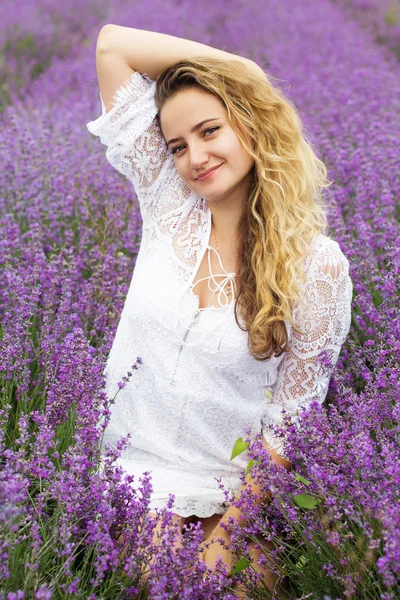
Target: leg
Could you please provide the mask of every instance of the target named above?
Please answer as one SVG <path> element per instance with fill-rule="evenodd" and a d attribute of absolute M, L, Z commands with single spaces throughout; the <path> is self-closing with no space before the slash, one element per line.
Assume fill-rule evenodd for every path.
<path fill-rule="evenodd" d="M 278 574 L 271 572 L 267 565 L 259 565 L 258 560 L 262 555 L 269 556 L 269 551 L 273 549 L 275 545 L 262 538 L 257 544 L 253 541 L 248 541 L 248 552 L 251 556 L 252 561 L 251 565 L 253 569 L 262 575 L 262 580 L 269 591 L 274 591 L 279 592 L 279 598 L 285 598 L 284 592 L 287 586 L 286 581 L 281 578 Z M 218 524 L 223 515 L 219 514 L 215 514 L 210 517 L 199 519 L 202 523 L 202 527 L 204 534 L 204 541 L 210 536 L 215 528 Z M 225 563 L 229 566 L 233 566 L 232 561 L 232 553 L 219 547 L 217 553 L 221 555 Z M 235 585 L 234 592 L 237 598 L 247 598 L 245 590 L 239 585 Z"/>
<path fill-rule="evenodd" d="M 273 543 L 263 540 L 257 544 L 253 541 L 248 543 L 248 551 L 251 555 L 251 565 L 254 569 L 256 571 L 262 575 L 262 581 L 270 592 L 274 590 L 279 593 L 279 597 L 283 599 L 285 597 L 284 593 L 286 588 L 286 583 L 277 573 L 272 573 L 267 564 L 261 565 L 258 564 L 258 559 L 263 555 L 269 556 L 269 550 L 274 549 Z M 234 591 L 237 598 L 247 598 L 246 592 L 241 585 L 236 585 Z"/>
<path fill-rule="evenodd" d="M 176 539 L 173 548 L 175 550 L 182 547 L 182 530 L 185 518 L 175 514 L 174 513 L 172 521 L 174 523 L 178 523 L 179 529 L 179 535 Z M 161 523 L 159 522 L 153 531 L 153 538 L 152 542 L 153 546 L 158 545 L 162 534 Z M 150 564 L 146 566 L 149 568 L 144 567 L 142 573 L 140 577 L 140 582 L 143 587 L 147 590 L 147 584 L 148 578 L 150 571 Z M 156 518 L 156 513 L 149 512 L 149 515 L 154 518 Z"/>
<path fill-rule="evenodd" d="M 153 532 L 153 545 L 158 543 L 159 539 L 159 536 L 161 532 L 161 523 L 159 522 L 156 526 Z M 174 514 L 173 522 L 179 522 L 179 530 L 182 535 L 182 530 L 184 522 L 185 522 L 185 518 Z M 123 546 L 124 542 L 124 538 L 122 534 L 117 538 L 117 545 Z M 125 555 L 127 550 L 125 549 L 119 554 L 121 560 Z M 176 547 L 181 547 L 182 543 L 179 537 L 175 546 Z M 156 518 L 157 514 L 149 511 L 149 516 Z"/>
<path fill-rule="evenodd" d="M 195 522 L 200 521 L 203 532 L 203 538 L 204 542 L 210 535 L 219 522 L 223 515 L 221 514 L 215 514 L 208 517 L 199 518 L 201 517 L 195 517 Z"/>
<path fill-rule="evenodd" d="M 180 534 L 182 535 L 182 529 L 185 522 L 185 517 L 182 517 L 179 515 L 174 514 L 173 518 L 173 522 L 178 523 L 179 527 Z M 153 540 L 153 544 L 158 543 L 158 535 L 160 534 L 161 530 L 161 522 L 160 524 L 159 522 L 154 531 Z M 182 546 L 180 537 L 177 542 L 175 547 L 180 547 Z M 150 512 L 149 511 L 149 515 L 155 518 L 157 514 Z"/>
<path fill-rule="evenodd" d="M 199 557 L 201 561 L 205 562 L 207 566 L 214 571 L 219 556 L 222 560 L 228 569 L 232 568 L 233 555 L 229 547 L 229 543 L 230 539 L 228 534 L 218 526 L 223 515 L 219 514 L 215 514 L 201 520 L 203 532 L 203 543 L 200 547 Z M 228 547 L 226 549 L 217 539 L 222 538 Z"/>

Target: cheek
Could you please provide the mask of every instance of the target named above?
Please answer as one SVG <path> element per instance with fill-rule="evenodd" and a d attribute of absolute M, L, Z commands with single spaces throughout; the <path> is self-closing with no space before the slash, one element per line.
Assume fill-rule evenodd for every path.
<path fill-rule="evenodd" d="M 237 170 L 238 174 L 247 171 L 253 163 L 253 160 L 242 146 L 238 140 L 234 147 L 231 147 L 231 160 Z"/>
<path fill-rule="evenodd" d="M 245 149 L 242 145 L 239 139 L 233 129 L 227 139 L 226 148 L 227 153 L 229 153 L 233 160 L 242 162 L 249 158 Z"/>
<path fill-rule="evenodd" d="M 235 134 L 235 142 L 233 146 L 232 146 L 235 157 L 237 161 L 241 166 L 241 170 L 247 171 L 254 163 L 254 159 L 249 155 L 247 151 L 242 145 L 240 141 Z M 246 142 L 251 143 L 247 139 Z"/>

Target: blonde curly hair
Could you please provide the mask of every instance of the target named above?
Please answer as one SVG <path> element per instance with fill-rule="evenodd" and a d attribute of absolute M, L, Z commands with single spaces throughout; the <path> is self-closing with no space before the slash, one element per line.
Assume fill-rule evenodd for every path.
<path fill-rule="evenodd" d="M 327 170 L 323 162 L 317 157 L 306 136 L 297 109 L 278 87 L 271 84 L 272 75 L 258 77 L 240 60 L 227 61 L 209 57 L 198 57 L 179 61 L 165 69 L 157 79 L 155 101 L 158 110 L 157 119 L 165 102 L 182 90 L 195 87 L 214 95 L 222 101 L 227 111 L 229 121 L 244 148 L 253 159 L 251 192 L 239 225 L 239 252 L 236 277 L 235 320 L 241 329 L 248 332 L 248 349 L 256 360 L 265 360 L 289 350 L 288 337 L 285 321 L 289 321 L 296 330 L 292 314 L 294 305 L 299 299 L 298 280 L 304 281 L 303 261 L 309 245 L 318 234 L 327 231 L 327 206 L 322 195 L 323 188 L 331 185 L 327 178 Z M 239 324 L 238 307 L 244 325 Z"/>

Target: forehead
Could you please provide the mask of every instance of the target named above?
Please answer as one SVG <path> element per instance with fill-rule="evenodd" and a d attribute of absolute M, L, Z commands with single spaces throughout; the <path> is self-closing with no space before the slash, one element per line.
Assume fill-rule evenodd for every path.
<path fill-rule="evenodd" d="M 227 115 L 227 111 L 221 100 L 216 96 L 205 91 L 193 88 L 182 90 L 166 101 L 160 112 L 160 122 L 165 138 L 189 132 L 192 126 L 203 120 L 208 118 L 223 117 Z"/>

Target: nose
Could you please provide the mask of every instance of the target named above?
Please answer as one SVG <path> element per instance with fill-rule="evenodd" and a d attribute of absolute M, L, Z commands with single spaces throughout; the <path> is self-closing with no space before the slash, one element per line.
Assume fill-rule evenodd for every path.
<path fill-rule="evenodd" d="M 204 168 L 207 164 L 209 160 L 209 155 L 205 148 L 198 145 L 193 145 L 190 149 L 190 164 L 193 171 L 197 171 Z"/>

